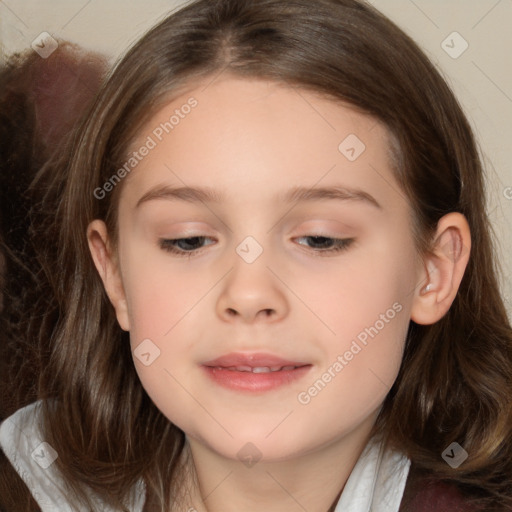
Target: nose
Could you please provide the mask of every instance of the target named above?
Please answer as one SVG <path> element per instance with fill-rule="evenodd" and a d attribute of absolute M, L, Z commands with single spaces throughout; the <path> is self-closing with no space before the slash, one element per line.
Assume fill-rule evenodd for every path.
<path fill-rule="evenodd" d="M 262 256 L 252 263 L 248 263 L 239 257 L 233 268 L 222 282 L 222 289 L 217 301 L 217 313 L 225 322 L 241 322 L 245 323 L 264 322 L 276 322 L 281 320 L 288 314 L 289 306 L 285 292 L 286 286 L 273 269 L 269 268 L 266 259 Z"/>

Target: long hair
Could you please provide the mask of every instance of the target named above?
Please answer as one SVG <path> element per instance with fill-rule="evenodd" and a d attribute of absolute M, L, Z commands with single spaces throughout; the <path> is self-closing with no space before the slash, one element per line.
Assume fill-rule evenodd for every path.
<path fill-rule="evenodd" d="M 38 358 L 46 350 L 37 350 L 37 335 L 40 328 L 48 329 L 54 322 L 46 315 L 47 326 L 41 326 L 40 318 L 32 314 L 35 309 L 46 310 L 51 301 L 47 283 L 42 277 L 29 236 L 31 205 L 36 198 L 28 193 L 29 185 L 38 171 L 64 143 L 64 134 L 68 132 L 92 100 L 99 87 L 108 65 L 102 55 L 84 51 L 78 46 L 66 41 L 59 41 L 59 46 L 45 60 L 32 50 L 11 55 L 0 68 L 0 379 L 0 420 L 36 399 L 38 369 L 42 363 Z M 41 243 L 41 232 L 34 241 L 35 245 Z M 45 339 L 43 347 L 47 348 L 49 340 Z"/>
<path fill-rule="evenodd" d="M 467 118 L 444 79 L 412 39 L 373 7 L 358 0 L 196 0 L 173 13 L 152 29 L 120 60 L 70 147 L 70 153 L 44 170 L 41 178 L 49 181 L 48 197 L 42 208 L 58 199 L 58 208 L 44 217 L 48 234 L 58 242 L 56 252 L 41 253 L 40 258 L 52 282 L 60 314 L 60 321 L 52 336 L 52 352 L 40 382 L 39 397 L 44 397 L 44 437 L 60 455 L 55 462 L 77 499 L 89 503 L 81 487 L 85 483 L 111 505 L 126 511 L 124 501 L 134 483 L 143 479 L 147 494 L 146 510 L 165 512 L 179 494 L 180 458 L 184 445 L 184 433 L 170 422 L 150 400 L 136 374 L 127 333 L 121 330 L 89 252 L 85 232 L 92 219 L 104 219 L 114 240 L 117 229 L 117 208 L 122 182 L 101 201 L 93 195 L 124 163 L 129 145 L 145 122 L 163 105 L 200 79 L 225 74 L 249 79 L 264 78 L 283 85 L 308 90 L 345 103 L 383 122 L 394 140 L 395 174 L 414 211 L 414 239 L 419 255 L 429 254 L 438 220 L 449 212 L 461 212 L 468 220 L 472 237 L 471 256 L 457 295 L 447 315 L 428 327 L 410 322 L 402 365 L 374 426 L 388 445 L 401 449 L 421 472 L 474 492 L 476 503 L 495 507 L 512 505 L 512 332 L 498 284 L 500 268 L 494 254 L 492 227 L 486 213 L 484 176 L 479 151 Z M 455 440 L 470 454 L 459 468 L 451 468 L 440 455 Z"/>

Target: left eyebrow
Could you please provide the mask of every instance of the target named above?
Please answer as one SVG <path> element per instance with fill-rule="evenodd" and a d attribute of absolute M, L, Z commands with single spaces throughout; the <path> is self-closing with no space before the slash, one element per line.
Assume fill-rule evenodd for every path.
<path fill-rule="evenodd" d="M 333 200 L 348 201 L 353 200 L 362 202 L 380 209 L 383 209 L 379 202 L 370 194 L 363 190 L 355 188 L 343 186 L 334 186 L 330 187 L 313 188 L 299 187 L 294 187 L 287 191 L 285 195 L 280 198 L 282 201 L 289 202 L 313 201 L 320 200 Z"/>
<path fill-rule="evenodd" d="M 382 207 L 374 197 L 365 191 L 360 189 L 343 186 L 334 186 L 332 187 L 311 188 L 303 187 L 294 187 L 279 195 L 275 199 L 276 202 L 281 202 L 288 203 L 324 200 L 355 201 L 360 201 L 382 210 Z M 168 185 L 159 185 L 146 192 L 138 201 L 135 208 L 138 208 L 142 203 L 157 199 L 176 200 L 180 200 L 193 203 L 220 203 L 225 199 L 222 193 L 209 187 L 172 187 Z"/>

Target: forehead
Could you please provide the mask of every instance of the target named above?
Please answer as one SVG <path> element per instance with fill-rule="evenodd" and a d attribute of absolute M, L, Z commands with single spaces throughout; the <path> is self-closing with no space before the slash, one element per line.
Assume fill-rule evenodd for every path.
<path fill-rule="evenodd" d="M 271 192 L 283 192 L 294 186 L 312 187 L 342 184 L 352 188 L 364 186 L 380 195 L 383 202 L 396 198 L 398 187 L 391 172 L 389 136 L 384 125 L 372 117 L 356 112 L 351 106 L 299 88 L 270 81 L 225 77 L 217 80 L 204 80 L 163 106 L 143 127 L 129 149 L 127 157 L 138 151 L 137 165 L 129 174 L 123 195 L 134 206 L 144 192 L 157 185 L 168 184 L 181 187 L 206 185 L 219 190 L 223 198 L 245 204 L 258 198 L 271 198 Z"/>

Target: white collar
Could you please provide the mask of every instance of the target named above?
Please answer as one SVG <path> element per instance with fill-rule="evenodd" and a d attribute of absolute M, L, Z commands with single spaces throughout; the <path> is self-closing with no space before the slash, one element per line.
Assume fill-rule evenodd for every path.
<path fill-rule="evenodd" d="M 43 512 L 75 512 L 66 498 L 66 491 L 61 477 L 53 464 L 48 465 L 51 456 L 50 449 L 43 444 L 38 426 L 40 411 L 40 400 L 17 411 L 0 424 L 0 445 L 13 466 L 25 483 Z M 410 460 L 402 453 L 389 450 L 383 453 L 381 442 L 372 438 L 366 446 L 353 469 L 336 506 L 335 512 L 398 512 L 410 466 Z M 133 489 L 128 507 L 131 512 L 142 512 L 145 499 L 145 486 L 140 480 Z M 116 512 L 101 501 L 90 491 L 89 495 L 98 508 L 104 512 Z M 78 509 L 85 512 L 85 508 Z"/>
<path fill-rule="evenodd" d="M 17 411 L 0 424 L 0 445 L 13 466 L 25 483 L 43 512 L 76 512 L 66 497 L 66 491 L 62 477 L 51 462 L 52 448 L 43 444 L 38 424 L 41 411 L 39 400 Z M 130 512 L 142 512 L 145 499 L 145 487 L 141 480 L 133 489 L 130 501 L 127 505 Z M 119 512 L 106 505 L 90 489 L 87 493 L 95 505 L 94 510 L 105 512 Z M 89 509 L 82 506 L 77 510 L 81 512 L 89 512 Z"/>
<path fill-rule="evenodd" d="M 346 483 L 334 512 L 398 512 L 399 510 L 411 463 L 410 459 L 400 452 L 389 449 L 384 451 L 381 443 L 378 439 L 374 438 L 369 441 L 355 465 Z"/>

